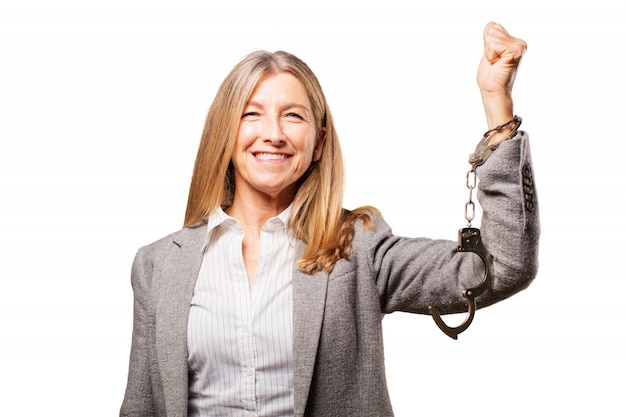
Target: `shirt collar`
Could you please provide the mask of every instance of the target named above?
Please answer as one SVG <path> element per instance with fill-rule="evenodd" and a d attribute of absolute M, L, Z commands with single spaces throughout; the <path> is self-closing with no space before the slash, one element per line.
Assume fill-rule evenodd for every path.
<path fill-rule="evenodd" d="M 218 207 L 216 211 L 207 218 L 207 230 L 209 233 L 215 228 L 223 224 L 238 225 L 239 223 L 234 217 L 230 216 L 224 211 L 222 207 Z M 271 218 L 265 223 L 264 228 L 271 230 L 275 229 L 277 227 L 281 227 L 288 228 L 288 223 L 292 205 L 290 204 L 284 211 Z"/>
<path fill-rule="evenodd" d="M 237 221 L 227 214 L 221 207 L 217 207 L 219 208 L 209 216 L 207 220 L 207 226 L 208 232 L 225 222 L 230 221 Z"/>

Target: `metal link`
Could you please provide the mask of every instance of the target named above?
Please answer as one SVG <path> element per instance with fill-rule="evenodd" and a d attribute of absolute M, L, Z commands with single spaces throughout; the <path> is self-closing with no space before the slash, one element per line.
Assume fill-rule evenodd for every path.
<path fill-rule="evenodd" d="M 469 190 L 469 199 L 465 206 L 465 217 L 468 222 L 468 227 L 471 227 L 471 223 L 475 216 L 475 205 L 473 201 L 473 191 L 476 187 L 477 183 L 477 176 L 474 165 L 468 172 L 466 176 L 466 185 Z"/>
<path fill-rule="evenodd" d="M 471 227 L 471 221 L 474 219 L 475 215 L 475 205 L 472 201 L 468 201 L 465 205 L 465 217 L 468 222 L 468 227 Z M 471 207 L 471 213 L 470 210 L 469 210 Z"/>
<path fill-rule="evenodd" d="M 477 175 L 475 170 L 472 166 L 472 170 L 471 168 L 466 175 L 466 185 L 468 189 L 472 190 L 476 188 L 477 180 Z M 470 177 L 473 173 L 472 183 L 470 185 Z"/>

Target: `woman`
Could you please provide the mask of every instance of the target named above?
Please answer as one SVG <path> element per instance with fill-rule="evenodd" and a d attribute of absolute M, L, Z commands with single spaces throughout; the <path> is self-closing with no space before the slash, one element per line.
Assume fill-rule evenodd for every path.
<path fill-rule="evenodd" d="M 350 212 L 342 208 L 343 174 L 342 157 L 331 114 L 316 77 L 302 61 L 287 53 L 254 52 L 241 61 L 224 80 L 208 114 L 192 178 L 184 229 L 139 250 L 131 271 L 134 294 L 134 324 L 128 384 L 120 416 L 393 416 L 385 380 L 381 321 L 384 314 L 399 311 L 427 314 L 429 305 L 444 313 L 467 311 L 462 289 L 472 286 L 485 269 L 475 255 L 457 253 L 457 242 L 395 237 L 376 209 L 364 207 Z M 490 142 L 499 147 L 479 169 L 479 198 L 484 212 L 481 225 L 484 244 L 494 258 L 494 285 L 477 300 L 480 307 L 495 303 L 526 287 L 536 275 L 539 223 L 527 135 L 510 124 L 491 133 Z M 508 34 L 499 24 L 489 23 L 484 31 L 485 53 L 479 66 L 478 79 L 489 129 L 513 118 L 512 88 L 515 72 L 527 45 Z"/>

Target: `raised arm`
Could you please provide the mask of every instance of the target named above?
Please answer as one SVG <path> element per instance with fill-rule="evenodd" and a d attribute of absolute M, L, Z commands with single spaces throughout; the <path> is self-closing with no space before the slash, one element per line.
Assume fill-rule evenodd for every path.
<path fill-rule="evenodd" d="M 487 122 L 488 129 L 492 129 L 497 126 L 505 123 L 513 118 L 513 108 L 512 91 L 518 67 L 527 48 L 526 42 L 512 36 L 499 24 L 491 22 L 486 25 L 483 33 L 484 47 L 484 52 L 479 65 L 477 76 L 477 81 L 480 91 Z M 496 145 L 506 138 L 510 131 L 511 125 L 491 135 L 491 144 Z"/>
<path fill-rule="evenodd" d="M 479 178 L 478 199 L 483 209 L 480 227 L 484 245 L 494 260 L 494 278 L 490 289 L 476 299 L 480 308 L 502 300 L 527 287 L 536 275 L 538 263 L 539 219 L 538 206 L 528 135 L 520 130 L 511 140 L 504 141 L 511 133 L 511 126 L 490 134 L 491 143 L 499 146 L 484 163 L 476 169 Z M 370 258 L 372 270 L 376 273 L 383 312 L 400 311 L 426 313 L 431 305 L 443 313 L 467 311 L 467 306 L 461 294 L 463 290 L 478 285 L 484 273 L 484 265 L 475 254 L 457 252 L 457 242 L 444 240 L 411 239 L 395 236 L 381 219 L 377 233 L 371 234 Z M 526 49 L 526 42 L 509 35 L 503 27 L 495 23 L 489 23 L 483 31 L 485 50 L 479 66 L 477 78 L 489 129 L 505 123 L 513 118 L 512 88 L 520 61 Z"/>

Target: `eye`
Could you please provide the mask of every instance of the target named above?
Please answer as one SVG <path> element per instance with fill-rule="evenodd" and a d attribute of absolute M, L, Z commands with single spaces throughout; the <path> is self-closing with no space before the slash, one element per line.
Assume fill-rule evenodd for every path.
<path fill-rule="evenodd" d="M 304 120 L 304 117 L 299 114 L 295 112 L 287 112 L 285 116 L 289 118 L 294 118 L 300 120 Z"/>
<path fill-rule="evenodd" d="M 256 111 L 247 111 L 249 112 L 246 112 L 242 115 L 242 119 L 246 119 L 255 118 L 260 116 L 260 113 Z"/>

